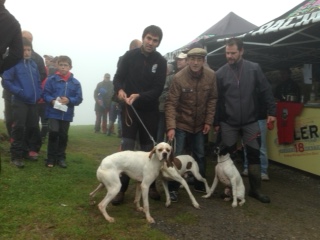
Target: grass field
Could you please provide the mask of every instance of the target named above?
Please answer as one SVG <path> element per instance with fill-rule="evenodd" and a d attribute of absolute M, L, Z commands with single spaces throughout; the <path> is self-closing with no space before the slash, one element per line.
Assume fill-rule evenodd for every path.
<path fill-rule="evenodd" d="M 121 206 L 109 206 L 109 214 L 117 219 L 114 224 L 107 223 L 95 204 L 93 207 L 89 203 L 89 194 L 97 185 L 96 170 L 103 158 L 109 154 L 118 151 L 120 140 L 115 135 L 111 136 L 93 133 L 93 126 L 71 126 L 69 132 L 69 142 L 67 150 L 67 160 L 68 168 L 64 169 L 57 166 L 53 168 L 46 168 L 44 164 L 46 153 L 46 144 L 42 147 L 40 159 L 36 162 L 25 161 L 25 169 L 19 169 L 10 163 L 9 144 L 7 140 L 1 139 L 1 162 L 0 185 L 0 240 L 8 239 L 21 240 L 30 239 L 34 240 L 53 239 L 87 239 L 170 239 L 170 237 L 151 227 L 146 221 L 143 213 L 135 211 L 133 200 L 133 192 L 134 186 L 130 186 L 129 195 L 132 191 L 132 196 Z M 101 201 L 106 192 L 97 193 L 96 202 Z M 2 119 L 0 125 L 1 136 L 6 132 Z M 153 201 L 151 205 L 163 208 L 163 203 Z"/>

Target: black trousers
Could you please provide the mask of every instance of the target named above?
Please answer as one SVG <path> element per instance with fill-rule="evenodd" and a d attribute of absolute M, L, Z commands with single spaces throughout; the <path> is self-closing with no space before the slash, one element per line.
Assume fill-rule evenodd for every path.
<path fill-rule="evenodd" d="M 122 136 L 124 139 L 136 140 L 137 133 L 139 137 L 139 141 L 141 148 L 141 150 L 146 151 L 150 151 L 153 147 L 153 143 L 150 138 L 149 133 L 156 141 L 157 134 L 159 117 L 159 112 L 157 108 L 155 111 L 148 111 L 136 110 L 137 114 L 133 111 L 132 106 L 126 105 L 122 110 L 121 116 L 122 130 Z M 131 149 L 126 148 L 121 150 L 134 150 L 133 148 Z M 146 130 L 147 128 L 149 135 Z M 137 116 L 138 113 L 139 119 Z M 140 122 L 139 117 L 141 120 Z M 142 123 L 144 124 L 143 127 Z"/>
<path fill-rule="evenodd" d="M 68 129 L 69 131 L 70 122 L 61 120 L 53 119 L 49 119 L 48 122 L 49 138 L 48 136 L 47 154 L 48 160 L 54 162 L 64 160 L 66 159 L 66 151 L 68 139 Z"/>
<path fill-rule="evenodd" d="M 12 106 L 11 99 L 8 99 L 4 98 L 4 111 L 5 121 L 7 132 L 9 137 L 11 137 L 12 128 L 13 120 Z"/>
<path fill-rule="evenodd" d="M 32 139 L 28 139 L 28 137 L 26 134 L 26 128 L 36 128 L 38 125 L 38 117 L 37 108 L 36 104 L 26 104 L 15 99 L 12 102 L 12 113 L 13 121 L 11 135 L 11 146 L 10 150 L 12 159 L 19 159 L 23 158 L 28 151 L 36 151 L 37 147 L 37 143 Z"/>

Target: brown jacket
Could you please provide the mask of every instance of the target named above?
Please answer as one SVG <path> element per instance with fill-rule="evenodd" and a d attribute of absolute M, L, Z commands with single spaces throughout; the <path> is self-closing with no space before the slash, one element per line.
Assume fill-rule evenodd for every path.
<path fill-rule="evenodd" d="M 192 133 L 196 133 L 202 130 L 205 124 L 212 125 L 215 113 L 215 109 L 218 96 L 216 82 L 216 76 L 214 71 L 207 67 L 204 67 L 200 77 L 193 76 L 189 67 L 185 67 L 174 76 L 165 105 L 165 110 L 167 130 L 173 129 L 177 128 Z"/>

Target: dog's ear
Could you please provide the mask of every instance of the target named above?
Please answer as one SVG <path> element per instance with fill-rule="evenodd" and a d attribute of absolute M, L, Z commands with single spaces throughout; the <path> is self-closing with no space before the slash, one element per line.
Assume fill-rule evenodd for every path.
<path fill-rule="evenodd" d="M 149 153 L 149 159 L 151 159 L 153 154 L 156 152 L 156 147 L 152 148 L 154 149 Z"/>

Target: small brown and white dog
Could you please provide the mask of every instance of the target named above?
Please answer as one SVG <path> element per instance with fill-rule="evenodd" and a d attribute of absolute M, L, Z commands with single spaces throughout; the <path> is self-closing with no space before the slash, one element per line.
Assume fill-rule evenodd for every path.
<path fill-rule="evenodd" d="M 166 161 L 161 169 L 162 182 L 166 196 L 166 207 L 170 206 L 171 201 L 168 189 L 168 180 L 173 180 L 181 183 L 187 192 L 189 196 L 194 207 L 199 209 L 201 207 L 196 200 L 191 192 L 187 183 L 183 177 L 184 173 L 189 171 L 193 173 L 194 177 L 199 181 L 203 182 L 205 184 L 206 192 L 209 193 L 209 187 L 205 178 L 202 177 L 199 172 L 199 168 L 197 163 L 193 157 L 189 155 L 179 155 L 174 158 L 173 161 Z"/>
<path fill-rule="evenodd" d="M 209 198 L 214 191 L 219 181 L 224 184 L 227 188 L 226 189 L 228 192 L 228 188 L 232 190 L 232 196 L 233 198 L 232 207 L 236 207 L 238 204 L 238 199 L 240 200 L 239 205 L 242 206 L 245 202 L 245 188 L 242 179 L 238 170 L 231 159 L 226 147 L 220 146 L 221 147 L 216 147 L 215 152 L 217 155 L 217 160 L 218 162 L 215 168 L 215 175 L 213 183 L 210 190 L 207 194 L 202 197 L 205 198 Z"/>
<path fill-rule="evenodd" d="M 158 176 L 163 165 L 164 161 L 173 161 L 168 158 L 173 158 L 172 147 L 167 143 L 164 142 L 157 144 L 151 152 L 137 151 L 123 151 L 112 154 L 103 159 L 97 170 L 97 178 L 100 183 L 98 187 L 92 192 L 90 194 L 91 201 L 98 191 L 104 187 L 107 187 L 107 193 L 105 197 L 97 206 L 107 221 L 114 222 L 114 218 L 109 216 L 106 210 L 107 206 L 120 190 L 121 186 L 120 176 L 122 172 L 126 174 L 131 178 L 139 182 L 136 187 L 135 201 L 137 210 L 145 212 L 146 218 L 149 223 L 155 223 L 154 219 L 150 216 L 149 207 L 148 194 L 150 185 Z M 141 194 L 142 194 L 143 204 L 143 209 L 140 205 Z"/>

